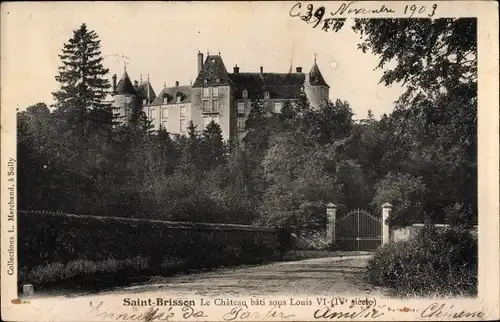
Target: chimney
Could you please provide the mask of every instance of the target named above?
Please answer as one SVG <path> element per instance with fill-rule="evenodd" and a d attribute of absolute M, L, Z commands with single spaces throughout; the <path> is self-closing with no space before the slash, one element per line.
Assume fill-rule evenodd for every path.
<path fill-rule="evenodd" d="M 298 73 L 302 73 L 302 67 L 296 67 L 296 72 Z"/>
<path fill-rule="evenodd" d="M 112 78 L 112 81 L 113 93 L 116 93 L 117 85 L 117 76 L 115 73 Z"/>
<path fill-rule="evenodd" d="M 239 72 L 239 68 L 236 64 L 233 69 L 234 74 L 238 74 Z"/>
<path fill-rule="evenodd" d="M 136 79 L 134 82 L 134 88 L 137 89 L 138 87 L 138 82 Z"/>
<path fill-rule="evenodd" d="M 175 86 L 178 87 L 179 85 L 179 81 L 175 81 Z"/>
<path fill-rule="evenodd" d="M 263 74 L 263 66 L 260 66 L 260 73 Z"/>
<path fill-rule="evenodd" d="M 203 54 L 199 51 L 197 55 L 198 63 L 198 74 L 199 74 L 202 68 L 203 64 Z"/>

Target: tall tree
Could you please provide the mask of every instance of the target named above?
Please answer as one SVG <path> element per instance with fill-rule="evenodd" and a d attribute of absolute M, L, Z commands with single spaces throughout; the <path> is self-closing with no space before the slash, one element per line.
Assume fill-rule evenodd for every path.
<path fill-rule="evenodd" d="M 201 162 L 202 164 L 200 153 L 200 140 L 201 142 L 200 134 L 197 128 L 191 120 L 188 124 L 187 129 L 188 134 L 184 144 L 183 151 L 183 167 L 189 174 L 192 170 L 196 170 L 201 168 Z"/>
<path fill-rule="evenodd" d="M 383 163 L 388 171 L 404 171 L 418 177 L 422 177 L 427 189 L 426 206 L 428 212 L 432 212 L 439 217 L 443 215 L 444 209 L 458 201 L 464 201 L 464 207 L 473 209 L 477 214 L 477 23 L 477 19 L 468 18 L 448 19 L 356 19 L 352 29 L 361 35 L 362 41 L 358 47 L 365 52 L 371 52 L 380 58 L 377 68 L 385 69 L 381 81 L 387 85 L 398 83 L 406 85 L 407 90 L 400 98 L 394 112 L 384 122 L 388 130 L 380 136 L 391 143 L 385 147 L 392 147 L 383 154 Z M 341 27 L 344 21 L 340 21 L 335 27 Z"/>
<path fill-rule="evenodd" d="M 203 144 L 202 153 L 205 160 L 208 168 L 214 168 L 223 163 L 225 155 L 225 148 L 223 139 L 222 135 L 222 131 L 219 125 L 212 120 L 203 131 Z"/>
<path fill-rule="evenodd" d="M 329 102 L 322 106 L 318 112 L 314 111 L 309 111 L 310 117 L 310 127 L 308 131 L 308 136 L 317 143 L 322 144 L 332 143 L 337 139 L 341 139 L 350 135 L 352 131 L 353 121 L 352 119 L 353 113 L 348 103 L 349 102 L 337 100 L 335 103 Z"/>
<path fill-rule="evenodd" d="M 260 164 L 269 146 L 270 128 L 264 105 L 261 101 L 256 100 L 251 102 L 251 109 L 245 124 L 245 128 L 247 132 L 243 140 L 246 151 L 251 155 L 256 164 Z"/>
<path fill-rule="evenodd" d="M 100 41 L 95 31 L 89 30 L 84 22 L 79 29 L 73 31 L 73 35 L 63 47 L 62 52 L 59 56 L 61 60 L 61 65 L 56 79 L 60 84 L 60 89 L 53 93 L 57 110 L 79 133 L 86 137 L 90 130 L 102 128 L 109 129 L 113 122 L 113 115 L 111 105 L 106 99 L 109 92 L 110 84 L 106 76 L 110 70 L 103 67 L 100 46 Z"/>

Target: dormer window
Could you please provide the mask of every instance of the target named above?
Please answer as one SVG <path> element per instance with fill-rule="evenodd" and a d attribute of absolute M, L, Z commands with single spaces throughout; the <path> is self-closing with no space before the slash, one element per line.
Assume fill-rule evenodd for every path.
<path fill-rule="evenodd" d="M 131 97 L 130 96 L 126 96 L 125 98 L 125 102 L 126 104 L 130 104 L 131 102 Z"/>
<path fill-rule="evenodd" d="M 143 99 L 143 105 L 146 105 L 147 103 L 147 99 Z"/>
<path fill-rule="evenodd" d="M 217 78 L 216 81 L 216 83 L 220 83 L 220 78 Z"/>
<path fill-rule="evenodd" d="M 267 91 L 265 92 L 264 93 L 264 99 L 269 99 L 270 97 L 270 95 L 268 91 Z"/>
<path fill-rule="evenodd" d="M 205 84 L 208 84 L 209 80 L 207 77 L 204 81 Z"/>
<path fill-rule="evenodd" d="M 245 90 L 243 90 L 243 98 L 246 99 L 248 98 L 248 92 L 245 88 Z"/>
<path fill-rule="evenodd" d="M 168 102 L 168 96 L 165 95 L 163 98 L 163 104 L 167 104 Z"/>
<path fill-rule="evenodd" d="M 176 103 L 180 103 L 182 98 L 181 95 L 178 95 L 176 98 Z"/>

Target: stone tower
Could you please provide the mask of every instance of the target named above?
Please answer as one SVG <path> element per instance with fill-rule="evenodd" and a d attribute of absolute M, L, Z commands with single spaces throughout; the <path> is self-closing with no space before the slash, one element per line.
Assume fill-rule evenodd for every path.
<path fill-rule="evenodd" d="M 305 73 L 304 90 L 306 95 L 311 105 L 315 109 L 319 109 L 325 102 L 329 97 L 329 87 L 321 73 L 317 64 L 316 59 L 314 59 L 314 63 L 309 73 Z"/>
<path fill-rule="evenodd" d="M 118 83 L 116 83 L 116 75 L 113 76 L 113 92 L 114 96 L 112 105 L 118 115 L 118 119 L 121 121 L 125 121 L 132 112 L 133 108 L 141 106 L 140 96 L 137 90 L 137 86 L 134 86 L 131 81 L 128 74 L 125 69 L 124 73 Z"/>

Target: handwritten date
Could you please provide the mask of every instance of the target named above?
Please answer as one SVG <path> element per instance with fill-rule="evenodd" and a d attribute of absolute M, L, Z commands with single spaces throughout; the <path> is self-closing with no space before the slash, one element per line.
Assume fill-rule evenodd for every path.
<path fill-rule="evenodd" d="M 335 20 L 341 18 L 348 16 L 362 16 L 372 14 L 396 14 L 395 10 L 383 4 L 379 7 L 375 9 L 371 9 L 354 6 L 354 1 L 343 3 L 333 11 L 327 13 L 327 9 L 323 6 L 315 8 L 313 4 L 309 4 L 304 8 L 301 2 L 296 3 L 289 11 L 289 15 L 292 17 L 297 17 L 309 24 L 312 24 L 314 29 L 322 23 L 322 30 L 327 31 L 335 29 Z M 425 15 L 430 18 L 435 15 L 438 5 L 434 3 L 430 8 L 426 5 L 414 5 L 406 5 L 403 11 L 403 15 L 410 18 L 417 14 L 421 15 Z"/>

